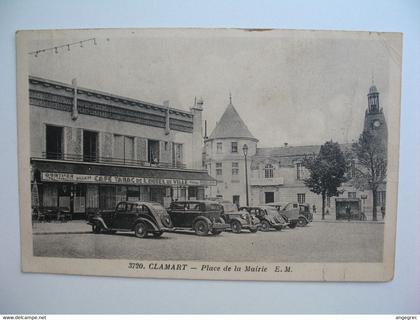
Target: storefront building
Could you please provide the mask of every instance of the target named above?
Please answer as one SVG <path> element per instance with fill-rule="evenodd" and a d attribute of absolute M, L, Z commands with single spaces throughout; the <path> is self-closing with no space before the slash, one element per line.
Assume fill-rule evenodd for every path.
<path fill-rule="evenodd" d="M 64 208 L 71 213 L 74 218 L 84 218 L 88 211 L 107 209 L 113 209 L 119 201 L 128 200 L 156 201 L 168 207 L 172 200 L 196 199 L 204 199 L 205 188 L 216 183 L 202 168 L 201 150 L 202 142 L 202 102 L 195 102 L 188 112 L 170 107 L 168 102 L 159 105 L 113 95 L 97 91 L 77 87 L 75 80 L 71 85 L 33 77 L 29 77 L 29 85 L 31 138 L 32 197 L 34 205 L 47 208 Z"/>

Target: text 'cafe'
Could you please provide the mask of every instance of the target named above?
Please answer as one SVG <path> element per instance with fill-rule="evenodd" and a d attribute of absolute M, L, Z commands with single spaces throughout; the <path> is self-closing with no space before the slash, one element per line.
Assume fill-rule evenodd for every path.
<path fill-rule="evenodd" d="M 138 168 L 118 166 L 103 166 L 91 164 L 50 163 L 46 160 L 38 160 L 32 159 L 32 164 L 34 179 L 37 184 L 37 190 L 40 201 L 45 206 L 67 208 L 72 211 L 74 218 L 84 218 L 87 212 L 114 209 L 116 204 L 120 201 L 151 201 L 158 202 L 167 207 L 175 200 L 196 200 L 204 199 L 206 186 L 214 185 L 215 181 L 207 173 L 200 170 L 180 170 L 145 168 Z"/>

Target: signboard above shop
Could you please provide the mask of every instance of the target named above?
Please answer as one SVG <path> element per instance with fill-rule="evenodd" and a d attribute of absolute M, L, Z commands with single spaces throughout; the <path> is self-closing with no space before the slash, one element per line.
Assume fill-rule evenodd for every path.
<path fill-rule="evenodd" d="M 84 183 L 107 184 L 137 185 L 152 185 L 175 186 L 205 186 L 216 185 L 215 181 L 185 179 L 165 178 L 143 177 L 134 177 L 111 175 L 98 175 L 76 174 L 70 173 L 48 172 L 41 172 L 41 180 L 47 182 L 58 182 L 62 183 L 66 182 L 73 183 Z"/>

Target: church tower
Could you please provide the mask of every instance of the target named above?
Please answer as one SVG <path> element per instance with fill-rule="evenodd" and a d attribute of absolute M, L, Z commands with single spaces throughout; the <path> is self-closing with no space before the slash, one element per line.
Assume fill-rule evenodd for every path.
<path fill-rule="evenodd" d="M 387 137 L 388 137 L 386 121 L 383 113 L 383 109 L 380 107 L 379 98 L 379 92 L 376 86 L 372 82 L 372 85 L 369 90 L 368 96 L 368 107 L 365 113 L 364 127 L 364 131 L 369 131 L 381 137 L 382 141 L 386 147 L 387 144 Z"/>

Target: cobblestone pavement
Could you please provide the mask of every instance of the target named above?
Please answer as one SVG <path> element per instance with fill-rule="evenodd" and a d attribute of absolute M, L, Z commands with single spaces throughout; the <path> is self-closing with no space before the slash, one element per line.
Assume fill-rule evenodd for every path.
<path fill-rule="evenodd" d="M 102 234 L 93 234 L 89 225 L 82 221 L 62 223 L 34 223 L 33 232 L 34 255 L 39 256 L 122 259 L 151 260 L 188 260 L 264 262 L 382 262 L 382 255 L 384 223 L 339 222 L 335 223 L 320 222 L 316 221 L 303 228 L 287 229 L 281 231 L 259 232 L 252 234 L 247 231 L 237 234 L 225 232 L 217 236 L 198 237 L 191 232 L 165 232 L 160 239 L 148 238 L 139 240 L 132 233 Z"/>

